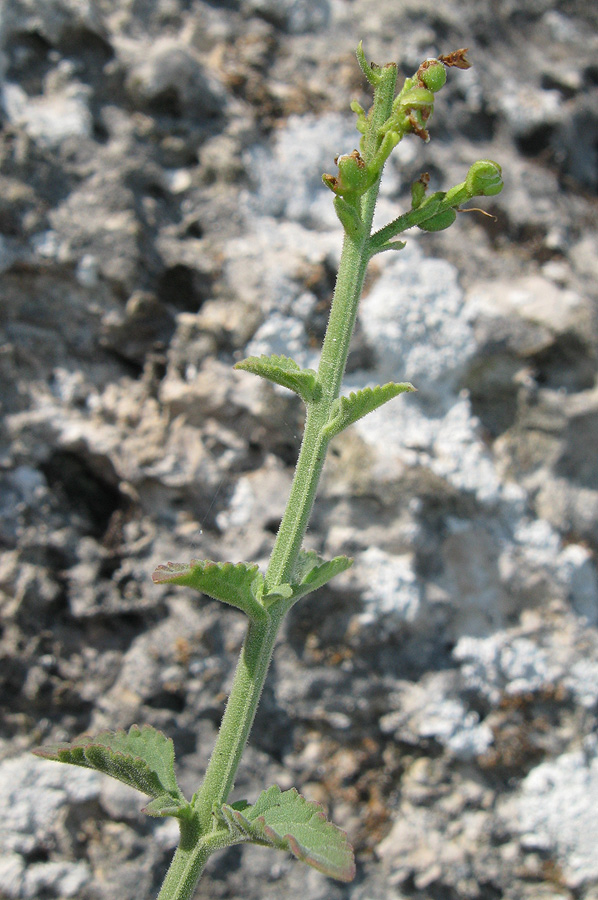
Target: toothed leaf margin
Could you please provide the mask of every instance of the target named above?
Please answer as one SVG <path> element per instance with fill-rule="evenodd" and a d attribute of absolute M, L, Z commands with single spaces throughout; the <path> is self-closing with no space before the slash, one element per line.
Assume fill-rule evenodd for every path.
<path fill-rule="evenodd" d="M 325 560 L 314 551 L 302 551 L 299 554 L 293 573 L 291 583 L 285 583 L 278 585 L 261 597 L 261 601 L 267 609 L 279 602 L 286 605 L 287 610 L 298 600 L 321 587 L 337 575 L 349 568 L 354 563 L 351 558 L 344 556 L 339 556 L 329 560 Z"/>
<path fill-rule="evenodd" d="M 372 388 L 366 388 L 338 398 L 333 408 L 330 419 L 324 429 L 325 436 L 330 439 L 358 420 L 398 395 L 402 393 L 416 391 L 411 383 L 400 383 L 390 382 L 383 385 L 379 385 Z"/>
<path fill-rule="evenodd" d="M 185 816 L 190 808 L 177 784 L 174 768 L 174 746 L 172 740 L 152 726 L 145 725 L 140 728 L 134 724 L 128 731 L 104 732 L 94 736 L 83 736 L 72 743 L 63 743 L 37 748 L 33 751 L 35 755 L 47 759 L 80 766 L 104 773 L 152 797 L 152 801 L 144 808 L 148 814 L 156 816 Z"/>
<path fill-rule="evenodd" d="M 251 618 L 263 618 L 264 609 L 259 600 L 263 585 L 263 577 L 259 572 L 257 564 L 218 562 L 195 559 L 188 564 L 170 562 L 165 565 L 158 566 L 151 576 L 155 584 L 173 584 L 190 587 L 210 597 L 242 610 Z"/>
<path fill-rule="evenodd" d="M 295 392 L 307 403 L 317 398 L 319 387 L 316 371 L 309 369 L 302 369 L 294 360 L 282 355 L 263 355 L 258 357 L 249 357 L 241 361 L 234 366 L 235 369 L 251 372 Z"/>
<path fill-rule="evenodd" d="M 355 875 L 355 864 L 353 851 L 345 833 L 327 819 L 320 804 L 307 800 L 294 789 L 283 792 L 275 785 L 260 794 L 255 804 L 251 806 L 240 803 L 215 807 L 214 813 L 219 822 L 228 829 L 233 843 L 248 841 L 289 851 L 297 858 L 327 875 L 345 882 L 351 881 Z"/>
<path fill-rule="evenodd" d="M 339 556 L 326 561 L 315 552 L 301 550 L 293 574 L 293 597 L 294 601 L 320 588 L 334 577 L 352 566 L 354 560 L 345 556 Z"/>

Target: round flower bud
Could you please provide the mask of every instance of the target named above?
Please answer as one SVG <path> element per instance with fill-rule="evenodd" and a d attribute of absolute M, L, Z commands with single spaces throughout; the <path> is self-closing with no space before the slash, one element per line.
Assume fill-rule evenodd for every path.
<path fill-rule="evenodd" d="M 452 207 L 441 212 L 422 223 L 418 227 L 422 230 L 428 232 L 434 232 L 443 230 L 451 226 L 456 219 L 456 214 Z"/>
<path fill-rule="evenodd" d="M 479 160 L 471 166 L 467 174 L 465 184 L 470 197 L 477 196 L 492 196 L 498 194 L 502 189 L 503 185 L 501 168 L 499 164 L 491 160 Z"/>
<path fill-rule="evenodd" d="M 427 107 L 432 107 L 434 102 L 434 97 L 432 91 L 423 87 L 414 87 L 406 91 L 402 91 L 395 100 L 398 100 L 401 108 L 405 110 L 410 109 L 423 109 Z"/>
<path fill-rule="evenodd" d="M 444 65 L 438 60 L 429 60 L 424 64 L 420 70 L 420 77 L 426 88 L 435 93 L 443 87 L 446 81 L 446 70 Z"/>
<path fill-rule="evenodd" d="M 340 188 L 337 193 L 342 194 L 351 193 L 359 195 L 365 191 L 371 185 L 371 178 L 365 164 L 357 150 L 350 154 L 339 156 L 337 162 L 339 173 Z"/>

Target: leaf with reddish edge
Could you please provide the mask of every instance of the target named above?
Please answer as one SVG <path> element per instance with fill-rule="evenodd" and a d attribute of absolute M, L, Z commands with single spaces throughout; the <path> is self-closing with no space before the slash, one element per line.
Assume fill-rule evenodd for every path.
<path fill-rule="evenodd" d="M 294 789 L 283 792 L 275 785 L 260 794 L 254 805 L 226 804 L 214 809 L 214 814 L 229 830 L 232 843 L 252 842 L 290 851 L 295 857 L 329 876 L 345 882 L 351 881 L 355 875 L 355 864 L 353 851 L 345 833 L 327 819 L 320 804 L 307 800 Z"/>

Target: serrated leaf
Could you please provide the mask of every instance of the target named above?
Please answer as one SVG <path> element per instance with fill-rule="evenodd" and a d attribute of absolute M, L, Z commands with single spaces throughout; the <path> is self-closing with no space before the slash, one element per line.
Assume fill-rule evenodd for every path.
<path fill-rule="evenodd" d="M 372 388 L 366 388 L 341 397 L 336 401 L 329 421 L 323 430 L 325 435 L 329 440 L 347 427 L 385 403 L 400 394 L 406 392 L 411 392 L 417 390 L 409 383 L 400 383 L 390 382 L 383 385 L 378 385 Z"/>
<path fill-rule="evenodd" d="M 325 584 L 334 577 L 349 568 L 354 563 L 351 558 L 344 556 L 339 556 L 329 560 L 325 560 L 313 551 L 300 551 L 293 574 L 293 598 L 296 600 L 314 591 Z"/>
<path fill-rule="evenodd" d="M 273 786 L 261 793 L 254 805 L 240 809 L 225 804 L 215 813 L 224 819 L 231 831 L 235 830 L 235 841 L 249 841 L 290 851 L 297 858 L 331 877 L 344 881 L 351 881 L 356 873 L 353 851 L 344 832 L 326 819 L 321 805 L 305 799 L 294 789 L 282 792 L 278 786 Z"/>
<path fill-rule="evenodd" d="M 227 562 L 223 563 L 196 559 L 187 564 L 169 562 L 156 568 L 151 579 L 157 584 L 174 584 L 190 587 L 213 598 L 242 610 L 252 618 L 263 618 L 265 611 L 258 598 L 263 582 L 263 577 L 259 572 L 257 564 L 233 563 Z"/>
<path fill-rule="evenodd" d="M 92 737 L 84 736 L 71 743 L 64 743 L 37 748 L 33 752 L 40 757 L 93 769 L 111 776 L 153 798 L 148 807 L 153 807 L 152 815 L 180 815 L 189 806 L 177 784 L 174 768 L 174 746 L 172 740 L 151 726 L 145 725 L 140 728 L 134 724 L 128 731 L 104 732 Z M 160 805 L 164 811 L 156 812 Z"/>
<path fill-rule="evenodd" d="M 319 390 L 319 384 L 316 372 L 311 369 L 303 369 L 293 360 L 282 355 L 264 355 L 257 357 L 249 357 L 236 364 L 233 368 L 250 372 L 287 388 L 295 392 L 307 403 L 317 398 Z"/>

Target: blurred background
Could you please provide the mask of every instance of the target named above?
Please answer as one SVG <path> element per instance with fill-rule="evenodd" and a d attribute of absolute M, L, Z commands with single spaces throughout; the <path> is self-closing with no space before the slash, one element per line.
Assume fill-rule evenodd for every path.
<path fill-rule="evenodd" d="M 476 158 L 495 158 L 503 167 L 505 191 L 478 204 L 491 214 L 463 213 L 447 233 L 409 233 L 404 251 L 376 257 L 371 265 L 347 374 L 346 390 L 390 380 L 411 380 L 418 389 L 344 432 L 332 445 L 307 543 L 323 555 L 350 554 L 355 567 L 295 608 L 285 625 L 233 798 L 252 800 L 272 782 L 322 802 L 357 847 L 358 875 L 352 885 L 339 885 L 282 854 L 259 848 L 234 848 L 211 859 L 198 898 L 281 898 L 301 894 L 315 900 L 598 900 L 598 701 L 598 392 L 596 388 L 598 281 L 598 11 L 590 2 L 405 0 L 5 0 L 0 7 L 0 767 L 0 897 L 10 900 L 130 900 L 155 896 L 176 840 L 176 823 L 145 818 L 141 796 L 107 778 L 35 759 L 27 752 L 37 744 L 148 722 L 173 736 L 184 790 L 195 791 L 211 750 L 244 629 L 243 616 L 189 591 L 152 585 L 155 565 L 198 558 L 266 563 L 288 491 L 301 436 L 303 409 L 297 398 L 231 366 L 248 354 L 283 353 L 314 366 L 324 333 L 342 237 L 321 172 L 335 172 L 334 157 L 358 146 L 350 100 L 370 101 L 353 53 L 362 38 L 368 59 L 398 62 L 402 79 L 426 57 L 468 46 L 472 70 L 451 70 L 430 124 L 431 143 L 405 138 L 387 166 L 378 213 L 380 225 L 409 207 L 411 182 L 427 171 L 434 191 L 460 183 Z"/>

